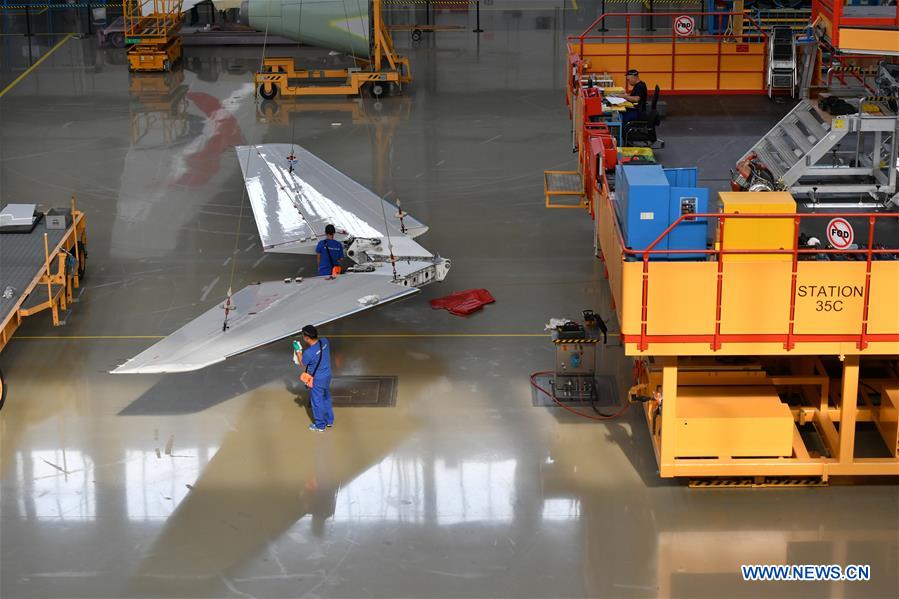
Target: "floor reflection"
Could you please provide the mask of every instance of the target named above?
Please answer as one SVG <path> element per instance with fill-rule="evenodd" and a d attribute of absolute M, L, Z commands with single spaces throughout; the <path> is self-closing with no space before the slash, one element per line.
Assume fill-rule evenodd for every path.
<path fill-rule="evenodd" d="M 52 450 L 16 451 L 17 503 L 19 518 L 29 520 L 84 521 L 97 519 L 94 479 L 94 462 L 90 457 L 77 450 L 56 449 Z"/>

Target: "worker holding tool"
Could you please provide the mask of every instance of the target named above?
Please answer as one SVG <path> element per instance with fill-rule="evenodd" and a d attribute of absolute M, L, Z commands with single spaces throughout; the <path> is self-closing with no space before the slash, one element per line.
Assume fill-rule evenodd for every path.
<path fill-rule="evenodd" d="M 316 247 L 318 266 L 318 276 L 336 276 L 340 274 L 340 261 L 344 256 L 343 244 L 334 238 L 336 231 L 334 225 L 328 224 L 325 228 L 326 239 L 319 241 Z"/>
<path fill-rule="evenodd" d="M 640 79 L 638 70 L 634 69 L 629 69 L 626 74 L 626 79 L 627 85 L 630 90 L 629 94 L 619 94 L 620 97 L 634 104 L 634 108 L 627 108 L 621 115 L 622 127 L 626 127 L 629 122 L 643 118 L 645 114 L 648 94 L 648 90 L 646 84 Z"/>
<path fill-rule="evenodd" d="M 325 338 L 319 339 L 316 327 L 312 325 L 307 325 L 302 328 L 303 339 L 307 347 L 304 351 L 297 341 L 293 342 L 295 356 L 305 369 L 299 378 L 310 391 L 310 401 L 314 422 L 308 426 L 310 431 L 321 432 L 334 425 L 334 416 L 330 388 L 332 375 L 330 361 L 330 342 Z"/>

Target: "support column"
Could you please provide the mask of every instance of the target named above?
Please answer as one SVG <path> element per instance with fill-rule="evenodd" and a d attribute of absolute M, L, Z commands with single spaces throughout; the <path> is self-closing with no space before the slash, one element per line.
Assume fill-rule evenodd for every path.
<path fill-rule="evenodd" d="M 843 368 L 843 373 L 841 385 L 839 438 L 839 449 L 838 458 L 841 465 L 849 464 L 853 461 L 857 410 L 858 385 L 859 371 L 859 355 L 853 355 L 844 357 Z"/>
<path fill-rule="evenodd" d="M 674 477 L 673 471 L 675 452 L 675 445 L 677 430 L 676 423 L 677 391 L 677 380 L 678 362 L 677 357 L 665 357 L 662 362 L 662 418 L 660 450 L 660 477 Z"/>

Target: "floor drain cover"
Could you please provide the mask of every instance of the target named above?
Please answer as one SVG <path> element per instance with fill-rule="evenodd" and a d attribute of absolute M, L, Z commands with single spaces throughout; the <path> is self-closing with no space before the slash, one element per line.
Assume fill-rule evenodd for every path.
<path fill-rule="evenodd" d="M 335 407 L 393 407 L 396 403 L 397 376 L 339 376 L 332 379 L 331 388 L 332 402 Z"/>
<path fill-rule="evenodd" d="M 598 393 L 597 408 L 608 408 L 620 405 L 615 377 L 610 375 L 598 375 L 595 377 Z M 532 387 L 532 401 L 534 407 L 558 407 L 551 397 L 539 390 Z M 590 407 L 592 403 L 588 400 L 578 399 L 567 399 L 560 393 L 558 399 L 565 405 L 572 407 Z M 551 381 L 554 379 L 553 375 L 542 375 L 535 378 L 535 383 L 547 391 L 552 391 Z"/>

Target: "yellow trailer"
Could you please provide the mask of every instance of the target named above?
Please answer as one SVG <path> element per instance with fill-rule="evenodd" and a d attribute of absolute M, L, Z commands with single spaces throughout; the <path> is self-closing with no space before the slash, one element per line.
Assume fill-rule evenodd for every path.
<path fill-rule="evenodd" d="M 42 215 L 32 230 L 24 232 L 0 233 L 0 252 L 4 256 L 0 263 L 0 352 L 5 347 L 25 318 L 49 310 L 55 327 L 61 324 L 60 316 L 73 302 L 75 289 L 79 288 L 86 272 L 87 250 L 86 219 L 84 213 L 77 210 L 74 195 L 69 208 L 54 210 Z M 9 389 L 0 370 L 0 409 L 5 401 Z"/>
<path fill-rule="evenodd" d="M 354 54 L 355 67 L 343 69 L 296 69 L 293 58 L 285 57 L 264 58 L 262 68 L 255 76 L 256 92 L 268 101 L 280 94 L 286 96 L 326 96 L 341 95 L 358 96 L 365 92 L 376 98 L 389 93 L 393 90 L 400 91 L 404 85 L 411 83 L 412 79 L 409 60 L 395 51 L 391 35 L 382 18 L 381 0 L 373 0 L 370 7 L 372 24 L 369 52 L 365 57 Z"/>

